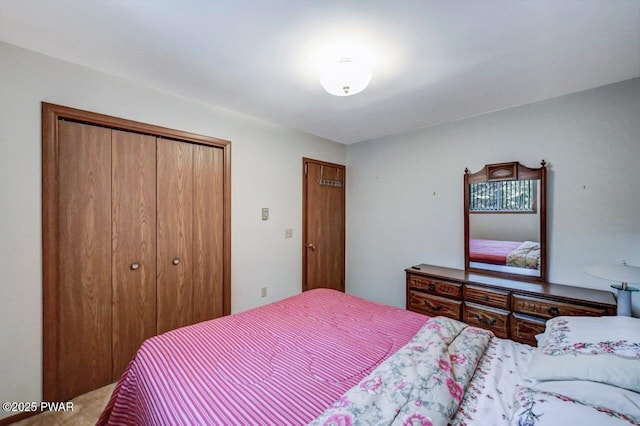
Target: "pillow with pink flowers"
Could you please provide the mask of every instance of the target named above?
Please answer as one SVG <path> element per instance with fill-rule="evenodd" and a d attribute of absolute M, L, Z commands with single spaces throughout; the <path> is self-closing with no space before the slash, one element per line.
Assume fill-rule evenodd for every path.
<path fill-rule="evenodd" d="M 547 321 L 545 332 L 540 336 L 537 349 L 528 370 L 528 377 L 539 381 L 554 380 L 586 380 L 604 383 L 640 392 L 640 319 L 628 317 L 573 317 L 561 316 Z"/>

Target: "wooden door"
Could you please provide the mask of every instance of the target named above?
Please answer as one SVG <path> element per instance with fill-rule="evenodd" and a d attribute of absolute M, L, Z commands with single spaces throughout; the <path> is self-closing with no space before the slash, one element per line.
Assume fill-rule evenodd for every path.
<path fill-rule="evenodd" d="M 113 337 L 112 353 L 113 357 L 113 380 L 117 381 L 145 339 L 156 334 L 156 138 L 152 136 L 128 132 L 112 130 L 112 221 Z"/>
<path fill-rule="evenodd" d="M 193 144 L 158 138 L 157 143 L 157 330 L 158 334 L 192 323 L 193 289 L 193 260 L 192 256 L 193 212 Z"/>
<path fill-rule="evenodd" d="M 48 386 L 44 398 L 51 401 L 63 401 L 112 382 L 111 347 L 112 343 L 111 280 L 111 129 L 68 121 L 58 120 L 58 212 L 57 216 L 58 244 L 57 251 L 44 253 L 48 259 L 57 259 L 57 289 L 47 289 L 48 297 L 53 297 L 57 318 L 57 340 L 54 351 L 48 346 L 48 354 L 52 353 L 56 379 L 52 386 Z"/>
<path fill-rule="evenodd" d="M 194 159 L 193 233 L 193 313 L 192 322 L 195 323 L 219 317 L 224 315 L 224 207 L 224 163 L 223 150 L 219 148 L 200 145 L 193 145 Z"/>
<path fill-rule="evenodd" d="M 330 288 L 345 291 L 345 182 L 345 166 L 313 160 L 304 158 L 303 163 L 303 291 L 318 288 Z"/>

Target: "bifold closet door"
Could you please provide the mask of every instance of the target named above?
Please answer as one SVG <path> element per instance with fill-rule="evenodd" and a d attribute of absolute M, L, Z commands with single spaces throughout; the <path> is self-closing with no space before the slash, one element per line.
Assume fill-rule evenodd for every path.
<path fill-rule="evenodd" d="M 156 137 L 130 132 L 112 130 L 112 137 L 112 272 L 113 298 L 112 302 L 113 328 L 112 340 L 113 376 L 114 382 L 119 378 L 145 339 L 156 335 Z"/>
<path fill-rule="evenodd" d="M 157 253 L 158 334 L 180 327 L 215 318 L 224 315 L 224 239 L 224 161 L 223 150 L 219 148 L 158 138 L 157 151 L 157 204 L 158 208 Z"/>
<path fill-rule="evenodd" d="M 42 103 L 43 331 L 43 401 L 63 401 L 117 381 L 144 341 L 154 335 L 230 313 L 230 145 L 228 141 L 52 104 Z"/>
<path fill-rule="evenodd" d="M 157 333 L 160 334 L 192 323 L 193 287 L 192 261 L 193 205 L 193 144 L 158 138 L 157 144 Z"/>
<path fill-rule="evenodd" d="M 59 240 L 58 251 L 55 255 L 58 263 L 58 278 L 55 304 L 58 314 L 57 331 L 58 335 L 56 373 L 57 381 L 53 400 L 63 401 L 112 382 L 112 315 L 111 258 L 111 129 L 68 121 L 60 120 L 58 124 L 59 158 L 58 176 L 59 200 L 58 220 Z"/>
<path fill-rule="evenodd" d="M 223 247 L 224 221 L 224 163 L 223 150 L 219 148 L 194 144 L 194 202 L 193 219 L 194 223 L 193 236 L 193 315 L 192 322 L 195 323 L 219 317 L 224 315 L 223 285 L 224 259 Z"/>

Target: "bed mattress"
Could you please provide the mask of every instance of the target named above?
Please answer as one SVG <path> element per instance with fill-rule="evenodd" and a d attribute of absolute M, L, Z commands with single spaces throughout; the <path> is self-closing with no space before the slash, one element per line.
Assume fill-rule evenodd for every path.
<path fill-rule="evenodd" d="M 530 346 L 495 337 L 492 333 L 445 317 L 429 317 L 326 289 L 317 289 L 250 311 L 179 329 L 147 340 L 125 371 L 99 421 L 99 425 L 299 425 L 364 424 L 395 424 L 468 425 L 519 425 L 554 426 L 565 423 L 575 415 L 594 420 L 583 424 L 603 425 L 626 424 L 640 425 L 640 395 L 632 391 L 599 383 L 579 381 L 539 383 L 526 379 L 532 359 L 540 354 Z"/>
<path fill-rule="evenodd" d="M 142 346 L 117 385 L 113 395 L 98 424 L 191 425 L 274 424 L 306 424 L 320 414 L 342 394 L 357 383 L 384 360 L 408 342 L 429 318 L 416 313 L 372 302 L 331 290 L 316 289 L 257 309 L 179 329 L 147 340 Z"/>

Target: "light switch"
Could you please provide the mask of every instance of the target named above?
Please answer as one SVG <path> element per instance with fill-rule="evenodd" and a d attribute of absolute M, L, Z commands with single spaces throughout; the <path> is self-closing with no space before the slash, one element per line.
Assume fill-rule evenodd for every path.
<path fill-rule="evenodd" d="M 292 238 L 293 236 L 293 229 L 285 229 L 285 238 Z"/>
<path fill-rule="evenodd" d="M 269 208 L 262 208 L 262 220 L 265 221 L 269 219 Z"/>

